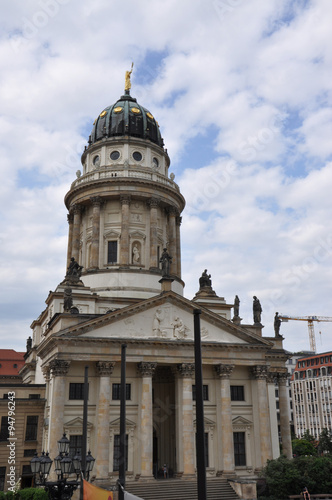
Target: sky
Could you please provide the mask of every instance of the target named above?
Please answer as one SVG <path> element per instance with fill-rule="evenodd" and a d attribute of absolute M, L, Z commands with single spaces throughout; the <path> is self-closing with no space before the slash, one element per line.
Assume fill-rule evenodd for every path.
<path fill-rule="evenodd" d="M 273 321 L 275 312 L 293 317 L 314 316 L 331 317 L 332 273 L 332 1 L 327 0 L 130 0 L 120 3 L 113 0 L 12 0 L 3 4 L 0 25 L 0 221 L 0 267 L 1 277 L 0 318 L 0 347 L 24 351 L 31 323 L 43 311 L 49 290 L 54 290 L 65 275 L 68 223 L 63 198 L 81 165 L 80 158 L 96 117 L 106 107 L 114 103 L 123 93 L 125 71 L 134 63 L 131 94 L 157 118 L 171 161 L 171 169 L 187 203 L 182 216 L 182 268 L 186 297 L 191 299 L 199 289 L 198 279 L 207 267 L 214 290 L 230 304 L 238 294 L 243 325 L 253 323 L 252 309 L 253 295 L 258 296 L 262 306 L 263 336 L 274 336 Z M 281 325 L 285 349 L 294 352 L 310 349 L 307 321 L 290 321 Z M 315 323 L 317 352 L 332 351 L 332 322 Z"/>

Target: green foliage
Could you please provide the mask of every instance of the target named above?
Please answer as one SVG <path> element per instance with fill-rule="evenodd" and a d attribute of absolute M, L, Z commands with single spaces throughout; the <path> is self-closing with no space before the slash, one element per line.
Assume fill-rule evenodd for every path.
<path fill-rule="evenodd" d="M 320 454 L 323 453 L 332 453 L 332 433 L 329 429 L 325 428 L 321 431 L 321 432 L 319 436 L 318 451 Z"/>
<path fill-rule="evenodd" d="M 303 439 L 310 442 L 311 444 L 315 445 L 316 441 L 315 437 L 310 434 L 309 430 L 306 430 L 303 435 L 302 438 Z"/>
<path fill-rule="evenodd" d="M 332 457 L 328 455 L 318 457 L 314 456 L 303 456 L 290 460 L 283 456 L 275 460 L 270 460 L 262 472 L 262 476 L 265 480 L 267 488 L 258 490 L 258 496 L 260 500 L 287 500 L 289 495 L 299 494 L 306 485 L 310 493 L 317 494 L 330 493 L 332 490 Z"/>
<path fill-rule="evenodd" d="M 13 492 L 9 491 L 4 493 L 5 492 L 0 492 L 0 500 L 14 500 L 14 498 L 18 500 L 48 500 L 49 498 L 47 493 L 44 489 L 38 488 L 26 488 L 18 491 L 15 498 Z"/>
<path fill-rule="evenodd" d="M 293 455 L 296 456 L 306 456 L 317 455 L 317 450 L 313 443 L 310 441 L 306 439 L 302 438 L 303 439 L 295 439 L 292 441 L 292 445 Z"/>

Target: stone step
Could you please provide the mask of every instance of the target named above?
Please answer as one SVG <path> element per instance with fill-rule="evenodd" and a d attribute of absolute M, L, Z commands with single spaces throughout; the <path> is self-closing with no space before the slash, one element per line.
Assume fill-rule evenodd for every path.
<path fill-rule="evenodd" d="M 197 500 L 197 481 L 190 481 L 171 479 L 167 480 L 159 480 L 149 483 L 127 483 L 126 488 L 128 492 L 138 496 L 144 500 Z M 212 479 L 207 481 L 207 500 L 239 500 L 239 498 L 227 481 L 224 479 Z"/>

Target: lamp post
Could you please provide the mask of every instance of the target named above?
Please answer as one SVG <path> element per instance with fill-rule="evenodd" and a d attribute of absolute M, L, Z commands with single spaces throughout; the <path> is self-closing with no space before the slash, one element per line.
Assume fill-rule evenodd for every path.
<path fill-rule="evenodd" d="M 64 433 L 63 436 L 58 442 L 59 455 L 54 459 L 55 471 L 58 477 L 58 481 L 47 481 L 48 476 L 53 462 L 49 455 L 43 451 L 40 457 L 36 454 L 30 463 L 32 472 L 35 480 L 35 484 L 39 486 L 44 486 L 51 500 L 70 500 L 74 492 L 80 484 L 79 477 L 82 471 L 81 466 L 82 458 L 77 454 L 73 459 L 69 457 L 69 441 Z M 88 479 L 89 475 L 93 468 L 95 460 L 89 450 L 86 460 L 86 474 Z M 68 481 L 68 475 L 76 473 L 76 480 Z"/>

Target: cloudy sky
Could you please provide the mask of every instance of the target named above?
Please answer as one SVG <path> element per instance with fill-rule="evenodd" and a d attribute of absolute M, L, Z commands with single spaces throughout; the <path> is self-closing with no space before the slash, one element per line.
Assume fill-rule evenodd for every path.
<path fill-rule="evenodd" d="M 327 0 L 129 0 L 120 3 L 113 0 L 11 0 L 2 6 L 0 48 L 1 286 L 0 347 L 24 350 L 31 323 L 44 308 L 48 291 L 55 288 L 65 274 L 66 250 L 68 228 L 63 198 L 80 167 L 80 157 L 96 116 L 123 93 L 125 71 L 134 63 L 131 94 L 157 117 L 171 160 L 171 169 L 187 201 L 182 224 L 183 277 L 186 283 L 185 296 L 192 299 L 198 288 L 198 278 L 206 267 L 211 274 L 214 290 L 232 304 L 236 293 L 241 299 L 240 314 L 244 323 L 252 323 L 252 297 L 257 294 L 263 309 L 264 335 L 273 335 L 274 311 L 293 316 L 331 316 L 332 274 L 332 1 Z M 285 349 L 293 351 L 310 349 L 307 322 L 292 321 L 282 325 Z M 317 352 L 332 350 L 332 322 L 315 324 Z"/>

